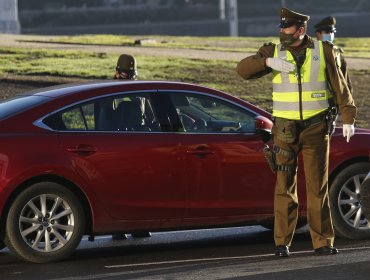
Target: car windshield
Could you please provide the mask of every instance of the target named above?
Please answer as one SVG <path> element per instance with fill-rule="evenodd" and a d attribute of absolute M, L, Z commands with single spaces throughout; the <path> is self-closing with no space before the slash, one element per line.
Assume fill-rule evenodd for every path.
<path fill-rule="evenodd" d="M 7 99 L 0 102 L 0 120 L 2 120 L 10 116 L 23 111 L 30 108 L 48 101 L 50 98 L 44 96 L 30 95 L 22 95 Z"/>

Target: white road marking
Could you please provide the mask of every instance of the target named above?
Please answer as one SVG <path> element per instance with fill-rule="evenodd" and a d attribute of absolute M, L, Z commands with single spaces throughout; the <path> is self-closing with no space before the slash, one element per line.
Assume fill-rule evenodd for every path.
<path fill-rule="evenodd" d="M 209 258 L 192 259 L 180 260 L 171 261 L 155 262 L 143 263 L 129 264 L 115 265 L 103 266 L 106 268 L 111 269 L 116 268 L 137 267 L 150 266 L 159 265 L 174 264 L 185 263 L 183 264 L 190 263 L 203 262 L 216 261 L 233 260 L 244 259 L 248 259 L 268 257 L 275 256 L 275 254 L 262 254 L 258 255 L 238 256 L 233 257 Z M 369 247 L 359 247 L 347 248 L 339 249 L 339 251 L 348 251 L 359 250 L 370 249 L 370 245 Z M 311 250 L 307 251 L 299 251 L 289 253 L 292 255 L 298 255 L 302 254 L 313 253 L 313 252 L 314 251 Z"/>

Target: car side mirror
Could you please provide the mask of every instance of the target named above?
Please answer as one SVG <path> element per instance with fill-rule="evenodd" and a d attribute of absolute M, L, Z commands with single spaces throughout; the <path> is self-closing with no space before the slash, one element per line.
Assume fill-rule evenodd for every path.
<path fill-rule="evenodd" d="M 262 141 L 266 143 L 267 142 L 271 139 L 271 132 L 273 124 L 271 120 L 265 117 L 261 116 L 257 116 L 255 119 L 255 121 L 256 133 L 261 135 Z"/>

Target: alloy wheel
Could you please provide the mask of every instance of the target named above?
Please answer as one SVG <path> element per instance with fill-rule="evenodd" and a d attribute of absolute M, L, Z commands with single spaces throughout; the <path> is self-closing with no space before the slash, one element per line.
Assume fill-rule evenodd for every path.
<path fill-rule="evenodd" d="M 23 239 L 30 248 L 42 252 L 49 252 L 56 251 L 63 247 L 70 239 L 73 233 L 75 224 L 75 217 L 68 203 L 59 196 L 52 194 L 41 194 L 28 201 L 22 210 L 19 219 L 19 230 Z"/>

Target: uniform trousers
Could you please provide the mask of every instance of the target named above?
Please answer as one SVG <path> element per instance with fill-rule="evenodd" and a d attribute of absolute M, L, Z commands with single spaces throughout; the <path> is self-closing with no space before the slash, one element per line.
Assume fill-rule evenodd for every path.
<path fill-rule="evenodd" d="M 298 216 L 297 175 L 298 154 L 302 152 L 306 185 L 307 201 L 307 216 L 310 233 L 314 250 L 323 246 L 333 246 L 334 238 L 334 234 L 330 210 L 328 191 L 328 170 L 329 148 L 329 136 L 327 132 L 327 123 L 323 121 L 302 129 L 298 124 L 295 141 L 290 144 L 283 142 L 276 137 L 275 129 L 272 130 L 274 144 L 283 150 L 291 152 L 289 157 L 286 153 L 276 153 L 276 165 L 289 166 L 293 168 L 288 171 L 277 171 L 277 176 L 274 200 L 274 212 L 275 216 L 274 231 L 274 238 L 276 246 L 283 245 L 289 246 L 291 245 L 297 222 Z"/>

